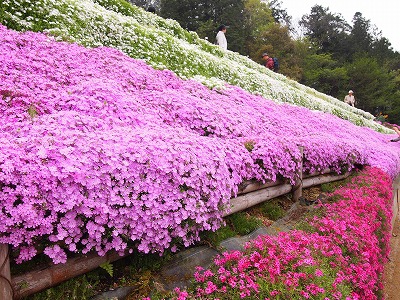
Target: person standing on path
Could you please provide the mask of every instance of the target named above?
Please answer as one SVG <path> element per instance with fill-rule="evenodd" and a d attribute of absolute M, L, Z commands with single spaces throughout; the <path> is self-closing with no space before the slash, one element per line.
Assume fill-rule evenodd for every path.
<path fill-rule="evenodd" d="M 345 96 L 344 101 L 346 103 L 354 107 L 355 105 L 355 98 L 353 94 L 353 91 L 351 90 L 349 90 L 348 95 Z"/>
<path fill-rule="evenodd" d="M 225 25 L 221 25 L 218 29 L 218 32 L 216 36 L 216 44 L 220 46 L 222 49 L 227 50 L 227 40 L 225 35 L 227 28 Z"/>

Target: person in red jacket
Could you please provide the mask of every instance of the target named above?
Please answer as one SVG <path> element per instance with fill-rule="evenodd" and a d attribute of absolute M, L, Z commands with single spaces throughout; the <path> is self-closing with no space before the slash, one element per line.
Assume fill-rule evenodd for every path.
<path fill-rule="evenodd" d="M 274 70 L 274 63 L 273 58 L 269 57 L 268 53 L 263 53 L 262 55 L 262 59 L 263 59 L 265 63 L 264 62 L 265 67 L 269 68 L 270 70 Z"/>

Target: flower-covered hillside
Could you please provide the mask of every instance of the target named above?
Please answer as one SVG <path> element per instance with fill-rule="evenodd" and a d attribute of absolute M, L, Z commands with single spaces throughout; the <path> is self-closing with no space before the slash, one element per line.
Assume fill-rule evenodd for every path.
<path fill-rule="evenodd" d="M 37 242 L 56 263 L 66 261 L 64 249 L 85 253 L 93 249 L 102 254 L 111 249 L 119 251 L 136 247 L 145 252 L 164 250 L 182 242 L 187 245 L 197 239 L 199 230 L 218 228 L 231 195 L 243 180 L 254 178 L 264 181 L 282 177 L 293 182 L 300 154 L 298 146 L 304 146 L 304 172 L 330 168 L 337 171 L 352 169 L 354 164 L 367 164 L 379 167 L 393 177 L 399 173 L 399 144 L 387 144 L 389 136 L 353 124 L 332 115 L 286 104 L 279 104 L 251 94 L 237 87 L 229 86 L 223 91 L 211 90 L 196 81 L 183 81 L 169 71 L 159 71 L 112 48 L 87 49 L 79 45 L 56 41 L 42 34 L 29 32 L 19 33 L 0 25 L 0 111 L 0 204 L 0 243 L 7 243 L 19 248 L 21 260 L 28 260 L 36 254 Z"/>
<path fill-rule="evenodd" d="M 79 1 L 71 0 L 42 0 L 38 1 L 22 0 L 2 1 L 2 9 L 0 9 L 0 23 L 11 29 L 41 31 L 55 36 L 59 39 L 73 41 L 89 47 L 108 46 L 116 48 L 134 58 L 143 59 L 152 66 L 158 69 L 168 69 L 185 79 L 190 78 L 200 81 L 210 87 L 224 88 L 226 82 L 240 87 L 250 92 L 278 102 L 287 102 L 312 109 L 331 113 L 360 126 L 367 126 L 378 131 L 390 133 L 390 130 L 374 122 L 371 114 L 352 107 L 340 101 L 297 83 L 279 74 L 274 73 L 245 57 L 230 51 L 223 51 L 218 47 L 198 38 L 197 33 L 184 31 L 174 20 L 167 20 L 137 8 L 122 0 L 83 0 Z"/>

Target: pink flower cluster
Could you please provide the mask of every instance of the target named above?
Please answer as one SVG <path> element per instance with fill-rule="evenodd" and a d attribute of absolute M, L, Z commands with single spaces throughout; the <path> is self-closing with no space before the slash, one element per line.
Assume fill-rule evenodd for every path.
<path fill-rule="evenodd" d="M 292 231 L 288 233 L 282 233 L 275 237 L 261 236 L 247 244 L 245 251 L 226 252 L 216 258 L 212 269 L 204 270 L 200 266 L 194 276 L 196 284 L 193 292 L 175 290 L 176 299 L 303 299 L 378 299 L 378 292 L 382 287 L 383 266 L 388 257 L 391 217 L 392 181 L 389 176 L 377 168 L 368 167 L 353 178 L 351 183 L 328 196 L 339 200 L 332 203 L 319 205 L 318 211 L 312 219 L 308 220 L 308 231 Z"/>
<path fill-rule="evenodd" d="M 293 182 L 300 158 L 299 145 L 304 146 L 304 172 L 311 172 L 329 167 L 335 171 L 351 170 L 354 164 L 369 164 L 378 166 L 393 176 L 399 172 L 399 156 L 398 145 L 386 143 L 388 137 L 366 128 L 361 128 L 333 116 L 285 104 L 280 105 L 231 86 L 222 91 L 211 90 L 194 81 L 183 81 L 169 71 L 158 71 L 113 49 L 104 47 L 89 49 L 73 44 L 57 42 L 43 34 L 29 32 L 19 33 L 0 25 L 0 167 L 0 243 L 9 243 L 20 250 L 19 262 L 35 257 L 38 245 L 45 246 L 45 253 L 59 262 L 65 261 L 65 250 L 85 253 L 94 249 L 101 255 L 112 249 L 122 252 L 133 247 L 147 253 L 190 244 L 197 239 L 199 231 L 219 228 L 231 196 L 243 180 L 254 178 L 264 181 L 274 180 L 279 176 Z M 250 142 L 254 145 L 251 150 L 246 149 L 245 144 Z"/>
<path fill-rule="evenodd" d="M 376 293 L 382 286 L 382 278 L 384 263 L 387 259 L 390 250 L 389 245 L 392 214 L 392 182 L 388 175 L 377 168 L 368 168 L 362 174 L 354 178 L 350 184 L 334 192 L 329 196 L 341 200 L 329 205 L 323 205 L 324 214 L 309 220 L 309 224 L 321 235 L 330 237 L 332 243 L 340 246 L 346 255 L 352 259 L 347 261 L 347 265 L 342 268 L 344 274 L 355 288 L 361 299 L 375 299 Z"/>

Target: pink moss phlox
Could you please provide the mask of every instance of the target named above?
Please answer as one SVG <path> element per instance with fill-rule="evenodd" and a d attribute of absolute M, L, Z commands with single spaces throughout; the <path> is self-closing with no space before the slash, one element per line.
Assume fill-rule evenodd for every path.
<path fill-rule="evenodd" d="M 197 283 L 196 296 L 203 299 L 226 298 L 235 295 L 249 299 L 277 299 L 290 297 L 296 299 L 378 299 L 378 293 L 382 288 L 382 280 L 383 266 L 388 257 L 391 220 L 392 181 L 389 175 L 377 168 L 368 167 L 356 175 L 348 185 L 338 189 L 328 196 L 339 200 L 329 203 L 319 205 L 320 212 L 314 217 L 308 220 L 311 232 L 297 230 L 281 233 L 277 236 L 261 236 L 246 244 L 244 252 L 238 251 L 225 252 L 215 258 L 213 270 L 199 270 L 195 277 Z M 186 299 L 194 299 L 189 292 Z M 213 286 L 211 294 L 211 288 L 206 291 L 209 286 Z"/>
<path fill-rule="evenodd" d="M 239 184 L 248 179 L 274 180 L 280 176 L 293 183 L 300 158 L 299 145 L 304 147 L 304 172 L 314 172 L 328 167 L 338 172 L 349 170 L 356 164 L 369 164 L 379 167 L 393 177 L 400 171 L 398 144 L 386 144 L 388 137 L 368 129 L 355 126 L 334 116 L 286 104 L 277 104 L 232 86 L 223 91 L 211 90 L 194 81 L 183 81 L 168 70 L 161 71 L 152 69 L 142 61 L 132 59 L 117 50 L 104 47 L 90 49 L 74 44 L 57 42 L 43 34 L 29 32 L 19 33 L 0 25 L 0 174 L 0 200 L 2 207 L 0 215 L 0 242 L 21 249 L 19 261 L 32 259 L 39 244 L 47 247 L 45 252 L 58 262 L 56 255 L 64 256 L 64 251 L 84 253 L 94 250 L 103 256 L 108 250 L 124 251 L 136 248 L 144 252 L 158 252 L 181 245 L 187 246 L 197 240 L 200 230 L 216 230 L 220 225 L 231 195 L 237 193 Z M 244 147 L 250 141 L 252 149 Z"/>

